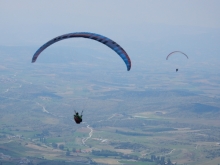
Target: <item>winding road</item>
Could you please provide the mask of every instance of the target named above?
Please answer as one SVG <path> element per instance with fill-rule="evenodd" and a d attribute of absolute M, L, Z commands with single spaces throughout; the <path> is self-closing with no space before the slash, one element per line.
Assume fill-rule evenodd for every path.
<path fill-rule="evenodd" d="M 92 137 L 93 133 L 93 131 L 92 126 L 91 128 L 88 124 L 87 127 L 89 130 L 90 128 L 89 136 L 85 138 L 82 139 L 82 144 L 86 146 L 85 142 Z"/>

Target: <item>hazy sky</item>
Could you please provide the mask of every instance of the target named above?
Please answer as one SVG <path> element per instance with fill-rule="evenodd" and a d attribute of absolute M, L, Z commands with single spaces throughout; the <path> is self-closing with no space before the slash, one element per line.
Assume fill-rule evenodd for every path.
<path fill-rule="evenodd" d="M 50 0 L 39 0 L 35 1 L 25 0 L 0 0 L 0 32 L 1 36 L 0 45 L 38 45 L 43 43 L 56 36 L 71 32 L 88 31 L 102 34 L 117 41 L 127 40 L 129 37 L 139 39 L 148 42 L 154 38 L 152 36 L 158 37 L 157 35 L 169 33 L 169 28 L 180 33 L 191 33 L 202 32 L 206 29 L 218 30 L 220 27 L 220 12 L 219 8 L 220 4 L 220 0 L 118 0 L 120 1 L 113 0 L 109 1 L 101 0 Z M 145 37 L 148 35 L 149 33 L 149 38 Z"/>

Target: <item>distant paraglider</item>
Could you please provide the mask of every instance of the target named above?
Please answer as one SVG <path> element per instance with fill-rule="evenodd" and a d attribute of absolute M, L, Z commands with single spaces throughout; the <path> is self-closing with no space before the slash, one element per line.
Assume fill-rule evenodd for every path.
<path fill-rule="evenodd" d="M 74 33 L 71 33 L 62 35 L 55 38 L 49 41 L 43 45 L 37 50 L 33 56 L 32 61 L 33 64 L 35 62 L 42 51 L 51 45 L 57 42 L 65 39 L 81 37 L 95 40 L 104 44 L 116 52 L 122 59 L 125 63 L 127 67 L 128 72 L 129 71 L 131 67 L 131 61 L 128 55 L 122 47 L 112 40 L 104 36 L 98 34 L 86 32 L 78 32 Z"/>
<path fill-rule="evenodd" d="M 168 59 L 171 55 L 177 54 L 175 53 L 180 53 L 186 56 L 188 60 L 188 56 L 184 53 L 180 51 L 174 51 L 169 54 L 168 55 L 166 58 L 167 61 Z"/>
<path fill-rule="evenodd" d="M 171 56 L 177 53 L 180 53 L 187 57 L 188 60 L 188 56 L 184 53 L 180 51 L 175 51 L 171 52 L 171 53 L 167 55 L 166 60 L 168 60 L 170 56 Z M 176 68 L 176 72 L 178 72 L 178 68 Z"/>

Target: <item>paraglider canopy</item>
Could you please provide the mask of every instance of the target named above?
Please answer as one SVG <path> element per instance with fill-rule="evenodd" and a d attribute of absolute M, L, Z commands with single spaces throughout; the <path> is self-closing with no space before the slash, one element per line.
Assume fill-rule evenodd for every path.
<path fill-rule="evenodd" d="M 128 55 L 122 47 L 112 40 L 104 36 L 98 34 L 86 32 L 77 32 L 75 33 L 70 33 L 66 34 L 56 37 L 53 39 L 49 41 L 40 47 L 35 53 L 32 58 L 32 63 L 34 63 L 35 62 L 42 51 L 51 45 L 57 42 L 65 39 L 81 37 L 84 38 L 92 39 L 102 43 L 110 48 L 116 52 L 122 59 L 126 65 L 127 66 L 127 70 L 129 71 L 131 67 L 131 61 Z"/>
<path fill-rule="evenodd" d="M 167 61 L 170 56 L 175 54 L 178 53 L 182 54 L 187 57 L 188 60 L 188 56 L 184 53 L 180 51 L 175 51 L 171 52 L 171 53 L 167 55 L 166 59 Z"/>

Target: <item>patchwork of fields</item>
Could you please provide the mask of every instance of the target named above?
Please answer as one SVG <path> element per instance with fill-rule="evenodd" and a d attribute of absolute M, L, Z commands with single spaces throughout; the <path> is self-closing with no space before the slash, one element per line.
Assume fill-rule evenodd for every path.
<path fill-rule="evenodd" d="M 31 64 L 27 55 L 22 58 L 6 58 L 0 62 L 0 94 L 0 163 L 17 164 L 20 160 L 27 164 L 35 164 L 45 162 L 53 164 L 87 164 L 135 164 L 139 165 L 146 164 L 153 165 L 158 163 L 183 164 L 193 165 L 198 164 L 218 164 L 220 155 L 220 99 L 218 91 L 220 87 L 218 83 L 220 79 L 214 75 L 211 79 L 206 79 L 206 74 L 196 75 L 184 73 L 171 73 L 167 70 L 146 75 L 142 72 L 136 70 L 130 74 L 120 72 L 116 69 L 102 71 L 98 67 L 84 63 L 79 59 L 78 64 L 67 63 Z M 83 110 L 83 124 L 77 125 L 73 120 L 74 109 L 80 112 Z M 99 62 L 95 64 L 103 68 L 103 64 Z M 23 61 L 28 62 L 24 67 Z M 90 69 L 91 73 L 86 71 Z"/>

